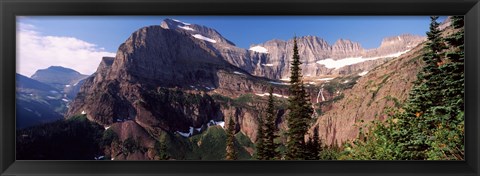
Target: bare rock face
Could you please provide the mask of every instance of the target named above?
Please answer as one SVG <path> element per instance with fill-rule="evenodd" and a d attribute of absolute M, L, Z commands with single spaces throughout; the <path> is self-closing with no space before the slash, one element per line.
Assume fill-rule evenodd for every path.
<path fill-rule="evenodd" d="M 226 107 L 214 98 L 219 95 L 232 99 L 249 94 L 256 100 L 267 93 L 270 86 L 275 87 L 274 93 L 284 100 L 288 95 L 288 83 L 277 80 L 283 78 L 288 78 L 293 45 L 293 41 L 271 40 L 248 49 L 239 48 L 222 36 L 218 31 L 204 26 L 192 24 L 166 18 L 161 25 L 144 27 L 134 32 L 119 48 L 115 58 L 105 57 L 94 74 L 86 79 L 77 96 L 71 103 L 66 118 L 79 114 L 86 114 L 87 118 L 113 130 L 120 135 L 120 139 L 137 138 L 146 150 L 126 155 L 117 155 L 121 152 L 114 145 L 109 152 L 112 157 L 118 156 L 118 159 L 153 159 L 152 143 L 163 134 L 185 133 L 192 129 L 205 129 L 211 121 L 228 121 L 234 118 L 237 123 L 237 130 L 242 132 L 254 142 L 259 118 L 266 103 L 261 101 L 245 106 L 239 104 Z M 299 54 L 302 60 L 303 74 L 308 80 L 327 75 L 345 75 L 375 69 L 379 76 L 375 78 L 375 72 L 368 73 L 368 78 L 383 82 L 379 75 L 389 74 L 393 79 L 398 73 L 392 72 L 400 66 L 398 64 L 384 68 L 374 68 L 387 62 L 393 62 L 390 58 L 382 55 L 407 50 L 423 39 L 416 36 L 405 36 L 398 38 L 385 39 L 379 48 L 372 50 L 365 50 L 357 43 L 341 39 L 331 46 L 321 38 L 313 36 L 298 37 Z M 317 120 L 322 137 L 329 142 L 350 139 L 356 131 L 351 127 L 352 119 L 333 118 L 339 113 L 350 114 L 353 108 L 339 108 L 340 105 L 334 104 L 324 108 L 331 110 Z M 380 109 L 384 100 L 371 99 L 376 105 L 363 105 L 372 95 L 354 87 L 349 94 L 357 95 L 357 99 L 348 102 L 361 103 L 366 113 L 355 115 L 353 122 L 366 116 L 370 117 L 373 111 Z M 377 58 L 335 69 L 316 63 L 320 60 L 331 59 L 335 61 L 347 58 L 368 56 Z M 324 92 L 321 88 L 312 85 L 306 87 L 311 99 L 318 103 L 320 94 L 326 101 L 334 97 L 333 93 Z M 407 82 L 397 85 L 388 81 L 376 91 L 378 96 L 387 96 L 386 88 L 397 89 L 408 87 Z M 281 130 L 286 130 L 286 109 L 278 110 L 277 125 Z M 392 94 L 402 101 L 407 91 L 402 94 Z M 393 61 L 404 64 L 403 56 Z M 404 69 L 419 69 L 408 64 Z M 364 79 L 358 83 L 364 85 L 369 81 Z M 411 80 L 413 76 L 401 78 Z"/>
<path fill-rule="evenodd" d="M 159 26 L 151 26 L 142 28 L 134 32 L 120 47 L 115 58 L 104 57 L 95 74 L 86 79 L 77 96 L 72 102 L 66 116 L 67 118 L 78 114 L 86 114 L 88 119 L 105 126 L 127 123 L 133 123 L 152 134 L 164 131 L 171 133 L 188 131 L 190 127 L 201 128 L 206 126 L 211 120 L 218 121 L 224 120 L 226 115 L 222 111 L 220 107 L 212 98 L 213 93 L 233 97 L 243 94 L 258 94 L 265 93 L 271 85 L 277 86 L 275 92 L 286 96 L 288 88 L 265 78 L 256 77 L 224 60 L 215 48 L 220 45 L 233 46 L 229 41 L 225 39 L 216 31 L 196 25 L 189 25 L 172 20 L 166 20 Z M 248 112 L 241 112 L 247 114 L 242 128 L 248 133 L 249 137 L 254 133 L 247 129 L 254 121 L 248 121 Z M 201 35 L 205 38 L 192 35 L 192 30 L 185 30 L 186 26 Z M 250 112 L 252 117 L 254 112 Z"/>
<path fill-rule="evenodd" d="M 353 57 L 360 56 L 364 49 L 363 49 L 359 43 L 353 42 L 349 40 L 345 40 L 341 39 L 337 41 L 336 41 L 334 45 L 330 48 L 332 48 L 331 58 L 338 59 L 340 59 L 348 57 Z"/>
<path fill-rule="evenodd" d="M 422 54 L 422 46 L 419 45 L 406 54 L 378 66 L 359 79 L 352 89 L 345 90 L 343 93 L 345 98 L 333 103 L 331 109 L 321 116 L 317 120 L 310 130 L 310 134 L 313 134 L 314 128 L 318 126 L 318 131 L 321 139 L 325 144 L 330 145 L 336 144 L 340 145 L 344 142 L 354 140 L 358 135 L 359 131 L 359 127 L 369 124 L 373 120 L 385 120 L 389 116 L 387 108 L 399 108 L 404 101 L 408 98 L 408 94 L 413 85 L 412 82 L 416 80 L 417 73 L 421 70 L 423 63 L 420 58 Z"/>
<path fill-rule="evenodd" d="M 404 34 L 399 36 L 389 37 L 383 39 L 379 48 L 374 49 L 366 51 L 367 52 L 363 55 L 366 57 L 386 56 L 397 53 L 405 51 L 408 51 L 417 46 L 417 45 L 425 40 L 425 37 L 415 36 L 417 35 L 405 34 Z"/>

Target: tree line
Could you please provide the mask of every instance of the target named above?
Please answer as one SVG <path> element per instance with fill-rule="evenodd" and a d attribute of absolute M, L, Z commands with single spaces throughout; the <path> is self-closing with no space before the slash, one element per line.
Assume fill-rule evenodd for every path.
<path fill-rule="evenodd" d="M 309 99 L 309 96 L 305 88 L 302 77 L 300 65 L 302 64 L 299 55 L 296 37 L 294 37 L 293 55 L 290 69 L 291 73 L 289 90 L 288 107 L 289 112 L 287 118 L 288 129 L 287 134 L 286 151 L 283 153 L 279 150 L 280 144 L 275 141 L 279 136 L 275 121 L 277 116 L 275 106 L 275 101 L 273 95 L 273 90 L 272 86 L 269 90 L 268 102 L 266 110 L 265 117 L 258 119 L 257 139 L 255 147 L 255 154 L 254 158 L 258 160 L 303 160 L 320 159 L 321 146 L 319 137 L 317 132 L 307 141 L 305 141 L 305 136 L 307 133 L 310 126 L 310 122 L 313 112 L 312 105 Z M 234 123 L 231 119 L 227 129 L 228 138 L 227 139 L 227 150 L 226 159 L 230 160 L 235 158 L 235 152 L 232 146 L 228 146 L 233 144 L 233 126 L 230 125 Z"/>
<path fill-rule="evenodd" d="M 281 144 L 274 141 L 279 137 L 277 128 L 275 123 L 276 115 L 273 93 L 273 88 L 270 88 L 265 118 L 259 118 L 254 158 L 258 160 L 333 160 L 337 159 L 382 160 L 461 160 L 465 158 L 464 149 L 464 21 L 463 16 L 452 16 L 451 29 L 453 33 L 447 34 L 439 29 L 438 16 L 432 16 L 429 30 L 426 34 L 428 39 L 423 49 L 422 59 L 425 64 L 419 73 L 407 100 L 400 109 L 393 109 L 386 121 L 374 121 L 367 132 L 361 131 L 358 138 L 350 143 L 345 143 L 341 146 L 322 146 L 318 133 L 318 127 L 314 127 L 314 133 L 305 141 L 305 136 L 310 126 L 310 120 L 313 110 L 303 83 L 296 37 L 294 38 L 293 55 L 290 69 L 291 73 L 289 90 L 287 123 L 288 127 L 286 146 L 286 150 L 282 153 L 279 148 Z M 235 152 L 232 147 L 227 145 L 227 159 L 235 159 Z M 229 138 L 228 143 L 233 145 L 233 133 L 229 122 L 227 131 Z"/>
<path fill-rule="evenodd" d="M 401 109 L 396 111 L 383 123 L 376 121 L 371 128 L 369 133 L 354 141 L 352 145 L 348 145 L 347 150 L 343 151 L 341 159 L 365 159 L 388 160 L 461 160 L 465 159 L 464 148 L 464 26 L 463 16 L 453 16 L 451 24 L 451 34 L 447 34 L 439 29 L 438 16 L 431 16 L 430 30 L 426 33 L 428 40 L 423 49 L 425 53 L 421 56 L 425 64 L 419 73 L 407 100 Z"/>

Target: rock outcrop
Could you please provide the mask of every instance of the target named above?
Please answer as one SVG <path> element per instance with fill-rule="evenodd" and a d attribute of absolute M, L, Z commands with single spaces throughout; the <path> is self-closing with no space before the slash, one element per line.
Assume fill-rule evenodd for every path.
<path fill-rule="evenodd" d="M 119 48 L 114 58 L 108 57 L 103 58 L 96 72 L 85 80 L 76 97 L 70 104 L 66 118 L 85 113 L 88 119 L 113 130 L 120 135 L 120 143 L 130 138 L 141 138 L 139 142 L 146 150 L 121 156 L 116 146 L 108 150 L 111 156 L 120 159 L 151 159 L 156 157 L 152 155 L 152 141 L 160 139 L 164 135 L 190 137 L 204 130 L 213 123 L 228 122 L 233 117 L 237 123 L 237 130 L 249 137 L 252 142 L 256 140 L 256 131 L 259 119 L 266 103 L 266 93 L 271 86 L 275 87 L 274 93 L 277 99 L 284 100 L 288 96 L 288 83 L 277 79 L 288 78 L 293 41 L 273 40 L 254 46 L 250 50 L 239 48 L 225 38 L 216 30 L 200 25 L 190 24 L 176 20 L 167 19 L 160 25 L 144 27 L 134 32 Z M 328 101 L 339 95 L 339 91 L 335 92 L 326 92 L 316 79 L 329 75 L 348 75 L 368 71 L 386 62 L 392 62 L 395 52 L 404 52 L 423 39 L 422 37 L 405 35 L 385 40 L 379 48 L 372 50 L 365 50 L 357 43 L 346 40 L 339 40 L 332 46 L 319 37 L 307 36 L 298 38 L 299 51 L 303 63 L 302 70 L 306 80 L 316 80 L 309 83 L 306 88 L 312 100 Z M 346 129 L 344 137 L 339 137 L 336 131 L 347 126 L 337 125 L 345 121 L 331 119 L 336 116 L 330 115 L 330 111 L 336 112 L 340 108 L 335 104 L 320 107 L 325 115 L 320 117 L 318 123 L 323 131 L 319 133 L 326 139 L 331 141 L 347 139 L 352 132 Z M 366 57 L 370 58 L 339 68 L 330 68 L 316 62 L 329 59 L 333 62 L 347 58 L 361 59 Z M 289 113 L 284 108 L 278 108 L 277 126 L 282 130 L 286 130 L 285 115 Z M 251 96 L 249 101 L 244 101 L 245 96 Z M 390 68 L 386 71 L 392 72 L 396 70 Z M 396 73 L 387 73 L 393 76 Z M 351 123 L 350 118 L 346 122 Z"/>
<path fill-rule="evenodd" d="M 387 109 L 392 108 L 400 108 L 404 101 L 408 98 L 409 92 L 413 85 L 412 82 L 416 80 L 417 73 L 421 70 L 423 63 L 421 59 L 423 45 L 419 45 L 407 53 L 395 59 L 389 61 L 381 65 L 362 76 L 353 87 L 342 92 L 344 94 L 343 99 L 333 103 L 331 109 L 321 116 L 317 120 L 310 130 L 310 134 L 313 134 L 314 128 L 318 126 L 318 131 L 321 139 L 328 145 L 336 144 L 340 146 L 344 142 L 353 140 L 358 136 L 360 127 L 368 124 L 373 120 L 384 120 L 388 117 L 388 113 Z M 388 39 L 385 43 L 389 43 Z"/>
<path fill-rule="evenodd" d="M 326 41 L 319 37 L 313 36 L 306 36 L 298 37 L 297 41 L 302 65 L 302 70 L 303 74 L 313 78 L 329 75 L 346 75 L 361 71 L 368 70 L 383 63 L 382 60 L 389 59 L 396 57 L 401 53 L 406 52 L 425 40 L 425 37 L 406 34 L 390 37 L 385 38 L 380 46 L 374 49 L 364 49 L 359 43 L 344 39 L 337 40 L 333 45 L 329 45 Z M 216 30 L 205 26 L 187 23 L 176 20 L 167 19 L 161 23 L 161 28 L 174 30 L 204 41 L 210 44 L 209 48 L 219 57 L 233 65 L 238 67 L 255 76 L 264 77 L 272 79 L 288 79 L 290 62 L 292 55 L 293 40 L 286 41 L 274 39 L 261 44 L 254 44 L 249 49 L 245 49 L 237 47 L 230 41 L 226 39 Z M 364 59 L 358 62 L 347 65 L 352 67 L 333 68 L 316 62 L 327 59 L 331 59 L 335 61 L 356 57 Z M 381 61 L 377 61 L 377 59 L 382 59 Z"/>

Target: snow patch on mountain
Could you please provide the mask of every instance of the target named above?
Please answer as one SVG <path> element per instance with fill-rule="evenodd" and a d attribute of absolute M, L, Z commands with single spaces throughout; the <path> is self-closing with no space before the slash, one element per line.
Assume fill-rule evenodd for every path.
<path fill-rule="evenodd" d="M 237 71 L 232 72 L 235 74 L 242 75 L 246 75 Z"/>
<path fill-rule="evenodd" d="M 288 96 L 281 95 L 276 93 L 272 93 L 272 95 L 277 97 L 284 98 L 288 98 Z M 262 96 L 260 97 L 269 96 L 269 93 L 256 93 L 257 96 Z"/>
<path fill-rule="evenodd" d="M 216 43 L 216 40 L 206 37 L 200 34 L 193 34 L 195 35 L 191 35 L 194 37 L 201 40 L 207 41 L 212 43 Z"/>
<path fill-rule="evenodd" d="M 173 21 L 184 24 L 185 25 L 192 25 L 190 23 L 186 23 L 179 20 L 173 19 L 172 18 Z"/>
<path fill-rule="evenodd" d="M 352 57 L 336 60 L 329 58 L 323 60 L 317 61 L 317 63 L 323 65 L 327 68 L 333 69 L 337 69 L 341 68 L 345 66 L 352 65 L 367 61 L 372 60 L 374 60 L 382 58 L 386 58 L 397 57 L 409 51 L 410 51 L 410 49 L 404 51 L 387 55 L 383 56 L 373 57 L 366 58 L 360 57 Z"/>
<path fill-rule="evenodd" d="M 178 25 L 178 27 L 182 29 L 192 31 L 196 31 L 194 29 L 188 26 L 182 26 Z"/>
<path fill-rule="evenodd" d="M 257 46 L 259 45 L 255 46 L 248 49 L 255 52 L 264 53 L 268 53 L 268 50 L 265 48 L 261 46 Z"/>
<path fill-rule="evenodd" d="M 218 121 L 210 120 L 208 124 L 206 125 L 209 126 L 218 125 L 222 127 L 223 128 L 224 128 L 225 122 L 223 121 Z"/>
<path fill-rule="evenodd" d="M 323 81 L 329 81 L 335 79 L 333 78 L 321 78 L 316 80 Z"/>
<path fill-rule="evenodd" d="M 362 76 L 363 76 L 367 74 L 368 72 L 369 71 L 366 71 L 362 72 L 357 75 Z"/>
<path fill-rule="evenodd" d="M 273 67 L 275 65 L 271 64 L 261 64 L 262 66 Z"/>
<path fill-rule="evenodd" d="M 276 82 L 271 81 L 268 83 L 279 85 L 289 85 L 290 83 Z"/>
<path fill-rule="evenodd" d="M 182 132 L 178 131 L 175 132 L 182 136 L 185 137 L 189 137 L 193 135 L 193 133 L 194 127 L 190 127 L 189 130 L 189 132 L 187 133 Z"/>

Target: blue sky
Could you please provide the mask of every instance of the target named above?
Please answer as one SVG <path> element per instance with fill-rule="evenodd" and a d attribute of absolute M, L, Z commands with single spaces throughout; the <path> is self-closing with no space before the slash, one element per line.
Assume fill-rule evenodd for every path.
<path fill-rule="evenodd" d="M 273 39 L 288 40 L 295 35 L 300 36 L 310 35 L 322 37 L 331 45 L 338 39 L 348 39 L 360 43 L 366 49 L 375 48 L 379 46 L 382 39 L 386 37 L 409 33 L 423 36 L 428 29 L 430 20 L 428 16 L 308 16 L 62 16 L 30 16 L 17 18 L 17 31 L 32 32 L 38 36 L 44 37 L 53 36 L 56 42 L 65 39 L 71 39 L 70 43 L 74 43 L 88 51 L 96 51 L 95 55 L 87 55 L 93 57 L 103 54 L 109 55 L 116 52 L 119 45 L 125 41 L 133 31 L 145 26 L 159 25 L 164 18 L 174 18 L 189 23 L 204 25 L 216 29 L 226 38 L 233 42 L 238 46 L 244 48 Z M 28 68 L 16 68 L 25 71 L 20 71 L 28 76 L 37 68 L 33 66 Z M 85 69 L 79 69 L 87 75 L 95 69 Z M 36 42 L 45 44 L 44 39 Z M 25 39 L 38 39 L 33 36 Z M 80 55 L 85 52 L 81 52 L 73 55 Z M 53 43 L 50 40 L 47 44 Z M 444 17 L 438 21 L 443 21 Z M 95 62 L 100 62 L 97 58 Z M 43 67 L 49 64 L 45 63 Z"/>

